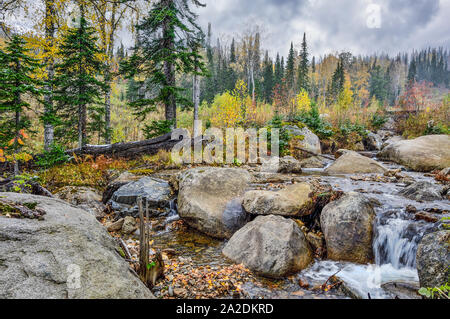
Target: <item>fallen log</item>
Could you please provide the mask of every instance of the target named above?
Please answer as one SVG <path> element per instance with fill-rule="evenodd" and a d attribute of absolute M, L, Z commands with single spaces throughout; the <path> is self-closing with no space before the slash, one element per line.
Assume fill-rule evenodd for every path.
<path fill-rule="evenodd" d="M 161 150 L 169 151 L 178 143 L 183 140 L 182 136 L 178 139 L 172 139 L 172 133 L 169 133 L 162 136 L 148 140 L 125 143 L 120 143 L 105 145 L 87 145 L 83 147 L 65 151 L 70 156 L 74 154 L 77 156 L 90 155 L 96 157 L 101 155 L 111 157 L 132 159 L 142 155 L 155 155 Z"/>

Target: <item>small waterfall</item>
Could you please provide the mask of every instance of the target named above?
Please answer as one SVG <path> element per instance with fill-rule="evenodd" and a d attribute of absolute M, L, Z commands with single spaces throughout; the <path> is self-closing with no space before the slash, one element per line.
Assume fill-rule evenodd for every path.
<path fill-rule="evenodd" d="M 375 257 L 375 261 L 377 265 L 391 264 L 396 270 L 404 267 L 415 268 L 416 264 L 416 255 L 418 244 L 428 230 L 434 226 L 431 224 L 415 221 L 412 215 L 402 210 L 398 211 L 391 211 L 379 213 L 376 219 L 375 230 L 375 237 L 373 246 Z"/>

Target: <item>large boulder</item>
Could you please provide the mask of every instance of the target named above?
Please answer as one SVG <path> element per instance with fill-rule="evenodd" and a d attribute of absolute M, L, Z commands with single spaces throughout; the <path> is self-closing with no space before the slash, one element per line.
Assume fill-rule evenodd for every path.
<path fill-rule="evenodd" d="M 329 174 L 350 174 L 359 173 L 363 174 L 368 173 L 385 173 L 388 169 L 378 162 L 374 160 L 367 157 L 361 155 L 353 151 L 346 151 L 331 165 L 324 171 Z"/>
<path fill-rule="evenodd" d="M 302 216 L 311 212 L 312 200 L 309 195 L 313 193 L 313 188 L 307 183 L 300 183 L 291 185 L 279 191 L 274 191 L 256 190 L 245 193 L 243 200 L 244 209 L 249 213 L 255 215 L 270 215 L 293 216 Z"/>
<path fill-rule="evenodd" d="M 450 278 L 450 230 L 444 230 L 437 232 L 431 233 L 425 236 L 419 244 L 416 259 L 417 268 L 421 287 L 426 287 L 430 288 L 435 287 L 439 287 L 449 282 Z"/>
<path fill-rule="evenodd" d="M 30 219 L 19 219 L 3 217 L 0 211 L 0 298 L 53 299 L 99 299 L 122 298 L 153 298 L 152 294 L 145 286 L 130 270 L 129 264 L 119 255 L 120 249 L 101 224 L 89 213 L 82 209 L 76 208 L 61 200 L 38 196 L 12 193 L 0 193 L 1 202 L 26 204 L 30 207 L 45 211 L 44 220 Z"/>
<path fill-rule="evenodd" d="M 84 209 L 89 212 L 93 215 L 98 219 L 104 216 L 105 206 L 102 202 L 102 197 L 96 189 L 85 187 L 66 186 L 59 190 L 54 196 L 80 208 Z"/>
<path fill-rule="evenodd" d="M 270 216 L 259 216 L 253 221 L 249 223 L 235 233 L 224 248 L 223 253 L 226 257 L 237 263 L 242 263 L 247 267 L 256 273 L 268 277 L 277 278 L 289 275 L 305 269 L 312 261 L 312 254 L 308 243 L 304 235 L 298 226 L 293 220 L 284 218 L 280 216 L 268 215 Z"/>
<path fill-rule="evenodd" d="M 144 177 L 137 181 L 129 183 L 119 188 L 113 195 L 108 203 L 114 211 L 118 211 L 123 217 L 128 215 L 136 217 L 138 214 L 138 199 L 142 197 L 144 208 L 147 203 L 151 214 L 156 215 L 160 214 L 161 212 L 170 207 L 171 195 L 171 189 L 169 183 L 161 179 L 150 177 Z"/>
<path fill-rule="evenodd" d="M 450 135 L 430 135 L 428 136 L 424 136 L 411 140 L 402 140 L 387 145 L 378 155 L 379 158 L 392 161 L 405 166 L 415 171 L 428 172 L 438 169 L 443 169 L 450 166 Z"/>
<path fill-rule="evenodd" d="M 298 126 L 292 125 L 288 125 L 283 128 L 289 133 L 291 139 L 290 146 L 294 149 L 293 153 L 295 157 L 301 159 L 306 157 L 306 158 L 311 156 L 311 154 L 305 154 L 305 153 L 295 149 L 295 147 L 299 147 L 304 149 L 315 154 L 320 154 L 322 153 L 320 140 L 319 137 L 309 130 L 306 126 L 300 129 Z"/>
<path fill-rule="evenodd" d="M 424 181 L 420 181 L 410 185 L 399 192 L 399 194 L 409 199 L 417 201 L 426 201 L 443 200 L 444 186 L 434 184 L 430 182 Z"/>
<path fill-rule="evenodd" d="M 328 258 L 334 260 L 341 260 L 364 264 L 369 263 L 373 260 L 372 237 L 373 239 L 373 224 L 375 213 L 371 201 L 359 193 L 352 192 L 345 195 L 338 200 L 330 203 L 322 210 L 320 221 L 322 230 L 324 234 L 327 248 Z"/>
<path fill-rule="evenodd" d="M 179 174 L 178 178 L 178 213 L 183 220 L 192 227 L 210 236 L 217 238 L 229 238 L 248 221 L 247 215 L 243 209 L 241 197 L 245 192 L 251 180 L 251 175 L 244 169 L 218 168 L 208 167 L 210 168 L 197 168 L 189 170 Z"/>

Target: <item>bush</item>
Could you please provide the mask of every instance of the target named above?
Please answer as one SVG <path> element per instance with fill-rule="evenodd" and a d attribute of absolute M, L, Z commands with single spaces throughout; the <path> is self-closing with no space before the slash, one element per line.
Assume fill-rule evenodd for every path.
<path fill-rule="evenodd" d="M 320 117 L 320 113 L 316 105 L 312 104 L 310 110 L 302 112 L 302 113 L 294 118 L 294 121 L 300 122 L 306 125 L 317 135 L 322 139 L 330 138 L 333 134 L 333 132 L 331 124 L 325 121 Z"/>
<path fill-rule="evenodd" d="M 62 164 L 68 162 L 70 157 L 66 154 L 64 148 L 61 146 L 57 144 L 52 144 L 49 151 L 44 151 L 42 155 L 37 159 L 36 163 L 39 167 L 44 168 L 49 168 L 54 166 L 58 164 Z"/>
<path fill-rule="evenodd" d="M 378 114 L 373 114 L 370 120 L 370 125 L 372 129 L 377 130 L 378 130 L 387 122 L 388 118 L 385 116 Z"/>

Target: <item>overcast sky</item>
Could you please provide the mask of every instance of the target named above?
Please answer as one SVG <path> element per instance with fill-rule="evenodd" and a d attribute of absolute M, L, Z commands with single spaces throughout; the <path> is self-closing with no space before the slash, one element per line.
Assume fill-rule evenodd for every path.
<path fill-rule="evenodd" d="M 307 38 L 311 52 L 316 55 L 346 50 L 355 54 L 364 53 L 384 52 L 395 54 L 400 51 L 407 51 L 432 46 L 450 47 L 450 0 L 204 0 L 208 7 L 198 9 L 200 23 L 206 32 L 208 22 L 212 23 L 214 38 L 221 36 L 225 38 L 238 35 L 241 29 L 250 24 L 260 25 L 264 31 L 262 46 L 270 50 L 271 57 L 278 51 L 286 57 L 291 40 L 298 49 L 304 31 L 307 33 Z"/>

